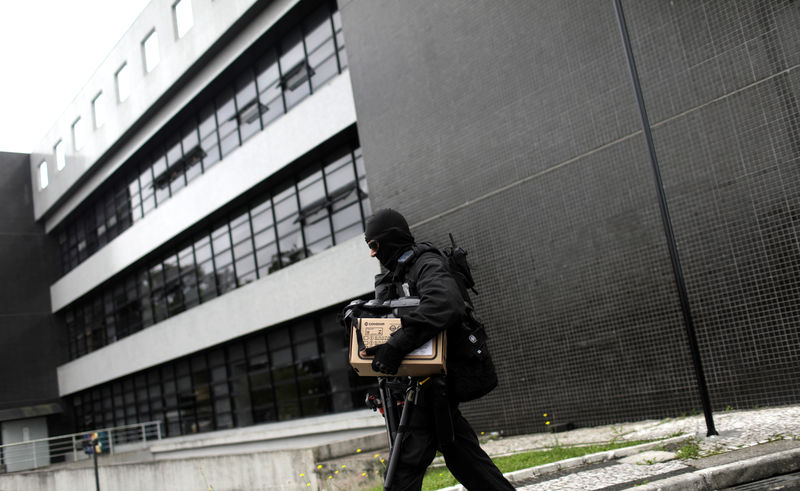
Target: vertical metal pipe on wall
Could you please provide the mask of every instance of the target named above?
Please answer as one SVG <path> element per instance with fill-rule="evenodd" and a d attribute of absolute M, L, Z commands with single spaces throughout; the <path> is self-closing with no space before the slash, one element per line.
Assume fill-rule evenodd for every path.
<path fill-rule="evenodd" d="M 680 302 L 681 309 L 687 333 L 688 342 L 693 362 L 699 393 L 703 407 L 707 428 L 707 436 L 717 435 L 713 419 L 712 410 L 695 331 L 687 292 L 682 272 L 661 176 L 640 83 L 622 6 L 620 0 L 613 0 L 628 65 L 642 123 L 642 129 L 648 147 L 649 157 L 653 170 L 663 224 Z"/>

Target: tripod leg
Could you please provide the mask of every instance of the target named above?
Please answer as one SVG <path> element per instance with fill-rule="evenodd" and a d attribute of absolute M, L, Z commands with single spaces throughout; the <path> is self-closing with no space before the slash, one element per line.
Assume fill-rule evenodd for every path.
<path fill-rule="evenodd" d="M 387 382 L 385 378 L 382 377 L 378 379 L 379 387 L 379 392 L 383 409 L 388 440 L 389 442 L 389 450 L 391 454 L 397 430 L 395 405 L 390 392 L 387 386 Z"/>
<path fill-rule="evenodd" d="M 415 397 L 419 388 L 419 383 L 415 381 L 413 386 L 407 390 L 404 404 L 396 434 L 394 444 L 391 448 L 389 462 L 386 474 L 384 480 L 384 490 L 390 486 L 399 461 L 400 452 L 402 447 L 402 437 L 406 430 L 406 426 Z"/>

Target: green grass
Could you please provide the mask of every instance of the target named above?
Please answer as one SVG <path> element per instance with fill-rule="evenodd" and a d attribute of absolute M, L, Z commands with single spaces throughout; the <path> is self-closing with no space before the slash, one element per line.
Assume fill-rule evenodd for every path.
<path fill-rule="evenodd" d="M 584 446 L 557 446 L 549 450 L 532 451 L 492 459 L 501 472 L 505 473 L 542 465 L 567 459 L 610 450 L 646 443 L 648 441 L 630 441 L 626 442 L 614 442 L 603 444 Z M 434 490 L 459 484 L 445 467 L 438 468 L 429 468 L 423 480 L 422 491 Z M 379 485 L 369 489 L 369 491 L 378 491 L 383 487 Z"/>
<path fill-rule="evenodd" d="M 677 450 L 676 455 L 678 458 L 684 460 L 698 458 L 700 449 L 699 447 L 694 439 L 690 439 L 687 443 L 684 444 L 681 448 Z"/>

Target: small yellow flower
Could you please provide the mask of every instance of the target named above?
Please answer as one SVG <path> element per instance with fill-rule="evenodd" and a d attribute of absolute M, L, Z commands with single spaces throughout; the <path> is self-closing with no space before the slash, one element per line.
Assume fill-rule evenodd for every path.
<path fill-rule="evenodd" d="M 551 423 L 548 421 L 546 421 L 545 424 L 548 425 Z"/>
<path fill-rule="evenodd" d="M 380 459 L 380 462 L 383 463 L 384 463 L 384 459 Z"/>
<path fill-rule="evenodd" d="M 544 417 L 546 418 L 547 417 L 547 413 L 544 413 L 543 416 Z"/>
<path fill-rule="evenodd" d="M 378 458 L 380 454 L 375 454 L 374 457 L 377 458 Z"/>
<path fill-rule="evenodd" d="M 336 474 L 340 473 L 339 472 L 339 470 L 337 470 L 333 473 Z"/>
<path fill-rule="evenodd" d="M 362 477 L 367 475 L 366 472 L 363 472 L 362 475 Z"/>
<path fill-rule="evenodd" d="M 362 452 L 362 448 L 361 450 L 360 448 L 356 450 L 357 453 L 361 453 Z"/>
<path fill-rule="evenodd" d="M 300 477 L 304 477 L 305 475 L 306 474 L 302 473 L 301 472 Z"/>
<path fill-rule="evenodd" d="M 311 483 L 307 483 L 306 486 L 309 487 L 311 486 Z"/>
<path fill-rule="evenodd" d="M 340 467 L 344 469 L 345 467 L 346 469 L 346 464 L 345 466 L 344 464 Z"/>
<path fill-rule="evenodd" d="M 486 433 L 483 431 L 482 430 L 480 434 L 483 435 Z"/>
<path fill-rule="evenodd" d="M 323 468 L 322 467 L 322 465 L 320 464 L 316 467 L 319 469 Z"/>
<path fill-rule="evenodd" d="M 328 479 L 332 479 L 333 477 L 334 476 L 330 475 L 329 474 Z"/>

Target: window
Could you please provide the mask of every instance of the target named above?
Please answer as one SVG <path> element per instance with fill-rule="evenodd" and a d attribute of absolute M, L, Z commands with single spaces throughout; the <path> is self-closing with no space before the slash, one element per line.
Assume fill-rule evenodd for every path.
<path fill-rule="evenodd" d="M 158 65 L 160 58 L 158 39 L 157 31 L 153 30 L 145 39 L 142 44 L 143 48 L 144 64 L 146 73 L 151 72 Z"/>
<path fill-rule="evenodd" d="M 183 37 L 193 26 L 193 15 L 192 11 L 191 0 L 179 0 L 173 5 L 173 9 L 176 38 L 179 39 Z"/>
<path fill-rule="evenodd" d="M 337 10 L 332 13 L 332 18 L 334 26 L 335 36 L 339 59 L 339 69 L 341 73 L 347 66 L 347 54 L 346 56 L 344 37 L 342 32 L 341 13 Z"/>
<path fill-rule="evenodd" d="M 274 211 L 278 236 L 278 241 L 279 254 L 277 266 L 284 267 L 299 261 L 305 257 L 305 252 L 302 235 L 301 224 L 298 218 L 298 208 L 296 192 L 293 182 L 289 184 L 273 198 Z"/>
<path fill-rule="evenodd" d="M 92 100 L 92 106 L 94 121 L 94 126 L 96 129 L 102 127 L 104 123 L 104 117 L 105 117 L 103 104 L 104 99 L 102 91 Z"/>
<path fill-rule="evenodd" d="M 283 102 L 282 90 L 279 70 L 276 55 L 274 50 L 270 50 L 256 63 L 256 84 L 260 91 L 259 98 L 259 106 L 263 107 L 262 114 L 262 119 L 264 126 L 285 112 Z"/>
<path fill-rule="evenodd" d="M 72 126 L 73 145 L 75 151 L 79 151 L 84 145 L 85 141 L 84 129 L 84 125 L 82 120 L 79 116 L 75 121 Z"/>
<path fill-rule="evenodd" d="M 237 112 L 236 115 L 239 124 L 242 143 L 261 129 L 260 120 L 261 114 L 266 110 L 266 106 L 258 102 L 254 75 L 252 71 L 248 70 L 235 82 L 235 94 Z"/>
<path fill-rule="evenodd" d="M 170 194 L 168 172 L 165 154 L 159 153 L 153 158 L 151 167 L 154 175 L 154 181 L 156 204 L 157 205 L 168 199 Z"/>
<path fill-rule="evenodd" d="M 193 247 L 189 245 L 179 252 L 179 265 L 181 278 L 180 281 L 185 308 L 191 308 L 199 303 L 199 299 L 197 285 L 197 268 L 195 263 Z"/>
<path fill-rule="evenodd" d="M 209 300 L 217 296 L 216 282 L 214 276 L 214 267 L 211 250 L 211 243 L 207 234 L 194 243 L 198 292 L 201 302 Z"/>
<path fill-rule="evenodd" d="M 232 256 L 230 234 L 228 224 L 224 223 L 212 232 L 212 245 L 214 265 L 216 272 L 217 290 L 219 295 L 236 288 L 236 281 Z"/>
<path fill-rule="evenodd" d="M 265 201 L 257 205 L 251 209 L 254 247 L 256 248 L 256 259 L 258 268 L 258 276 L 263 277 L 279 269 L 280 265 L 278 257 L 277 245 L 271 204 L 271 200 L 268 197 Z"/>
<path fill-rule="evenodd" d="M 287 110 L 295 105 L 310 94 L 309 80 L 311 75 L 311 71 L 305 56 L 302 33 L 299 28 L 292 31 L 281 40 L 280 45 L 281 54 L 279 58 L 279 62 L 281 73 L 281 85 L 284 91 L 285 102 Z"/>
<path fill-rule="evenodd" d="M 54 147 L 54 151 L 56 162 L 57 170 L 61 170 L 65 167 L 66 163 L 64 146 L 62 140 L 59 140 Z"/>
<path fill-rule="evenodd" d="M 207 169 L 215 163 L 220 160 L 219 145 L 215 109 L 213 103 L 200 111 L 200 119 L 198 127 L 200 143 L 204 156 L 202 162 L 204 170 Z"/>
<path fill-rule="evenodd" d="M 117 96 L 118 102 L 123 102 L 129 97 L 131 88 L 130 83 L 130 72 L 126 63 L 120 67 L 115 76 L 116 80 Z"/>
<path fill-rule="evenodd" d="M 219 95 L 216 104 L 217 109 L 216 113 L 221 152 L 222 157 L 224 157 L 240 145 L 238 130 L 238 125 L 232 88 L 228 88 Z"/>
<path fill-rule="evenodd" d="M 301 178 L 297 185 L 298 189 L 298 196 L 301 208 L 301 214 L 298 221 L 304 225 L 304 233 L 307 247 L 309 254 L 314 254 L 333 245 L 329 217 L 329 201 L 326 196 L 326 192 L 321 169 L 312 169 L 314 170 Z"/>
<path fill-rule="evenodd" d="M 304 23 L 305 41 L 308 59 L 308 64 L 311 68 L 311 82 L 314 90 L 336 75 L 339 71 L 337 63 L 336 50 L 329 11 L 324 7 L 319 9 L 309 16 Z"/>
<path fill-rule="evenodd" d="M 253 249 L 252 231 L 251 229 L 248 212 L 244 211 L 241 215 L 231 221 L 230 225 L 235 265 L 234 269 L 236 274 L 237 285 L 241 286 L 254 280 L 257 278 Z"/>
<path fill-rule="evenodd" d="M 197 124 L 193 122 L 186 126 L 182 132 L 182 139 L 181 143 L 184 154 L 183 158 L 184 160 L 185 175 L 187 183 L 192 180 L 203 172 L 202 164 L 202 160 L 205 156 L 199 141 Z"/>
<path fill-rule="evenodd" d="M 44 189 L 48 187 L 49 182 L 48 178 L 47 161 L 42 161 L 39 165 L 39 171 L 40 189 Z"/>

